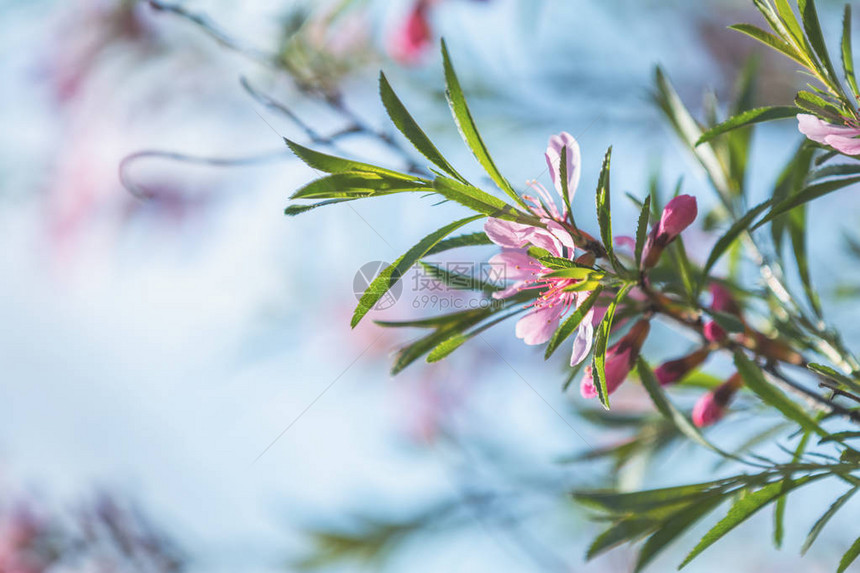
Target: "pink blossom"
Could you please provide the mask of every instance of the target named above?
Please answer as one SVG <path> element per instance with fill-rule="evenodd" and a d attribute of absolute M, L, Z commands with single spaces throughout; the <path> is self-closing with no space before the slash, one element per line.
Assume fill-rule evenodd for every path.
<path fill-rule="evenodd" d="M 703 331 L 704 337 L 710 342 L 720 342 L 724 340 L 726 336 L 725 330 L 712 320 L 704 324 Z"/>
<path fill-rule="evenodd" d="M 812 141 L 829 146 L 846 155 L 860 155 L 860 139 L 856 139 L 860 134 L 860 127 L 852 126 L 842 126 L 829 123 L 813 115 L 801 114 L 797 116 L 799 131 Z"/>
<path fill-rule="evenodd" d="M 740 317 L 740 308 L 729 290 L 719 283 L 713 282 L 710 286 L 710 290 L 712 297 L 711 309 L 715 311 L 731 314 Z"/>
<path fill-rule="evenodd" d="M 505 249 L 490 260 L 492 265 L 503 265 L 506 270 L 506 278 L 515 281 L 509 287 L 493 295 L 497 299 L 507 298 L 525 289 L 536 289 L 542 292 L 530 306 L 532 310 L 517 323 L 516 333 L 526 344 L 535 345 L 547 342 L 558 327 L 561 317 L 588 297 L 590 292 L 575 292 L 567 289 L 580 283 L 581 279 L 564 278 L 549 276 L 557 270 L 546 266 L 528 254 L 524 248 L 530 245 L 544 249 L 556 257 L 576 260 L 576 247 L 567 223 L 568 213 L 565 202 L 559 207 L 547 189 L 533 180 L 528 185 L 537 192 L 537 197 L 527 195 L 523 196 L 532 214 L 540 220 L 542 226 L 534 226 L 490 217 L 483 228 L 489 239 Z M 562 133 L 550 138 L 545 157 L 556 188 L 560 195 L 563 189 L 560 165 L 561 150 L 567 147 L 567 182 L 569 198 L 573 197 L 579 181 L 580 165 L 579 146 L 570 134 Z M 581 362 L 590 350 L 593 338 L 592 311 L 588 311 L 575 336 L 571 358 L 572 366 Z"/>
<path fill-rule="evenodd" d="M 697 218 L 697 203 L 695 197 L 688 195 L 679 195 L 671 200 L 665 207 L 660 220 L 653 228 L 644 249 L 643 260 L 643 268 L 650 268 L 656 265 L 663 250 L 667 246 Z"/>
<path fill-rule="evenodd" d="M 710 350 L 706 348 L 702 348 L 682 358 L 665 362 L 655 370 L 655 375 L 658 381 L 662 385 L 667 385 L 676 382 L 685 376 L 704 362 L 710 354 Z"/>
<path fill-rule="evenodd" d="M 705 394 L 698 400 L 693 409 L 692 418 L 695 425 L 700 428 L 712 425 L 721 419 L 725 416 L 728 405 L 742 384 L 742 380 L 739 374 L 736 373 L 725 382 L 712 391 Z"/>
<path fill-rule="evenodd" d="M 432 42 L 432 32 L 428 17 L 430 3 L 426 0 L 418 0 L 410 11 L 406 19 L 396 31 L 390 42 L 390 54 L 397 60 L 406 65 L 413 65 L 419 62 Z"/>
<path fill-rule="evenodd" d="M 622 384 L 628 375 L 650 330 L 650 323 L 646 320 L 639 320 L 622 339 L 607 351 L 605 366 L 606 383 L 607 393 L 612 394 Z M 585 371 L 580 387 L 581 394 L 584 398 L 589 399 L 597 397 L 598 393 L 594 383 L 592 367 L 588 366 Z"/>

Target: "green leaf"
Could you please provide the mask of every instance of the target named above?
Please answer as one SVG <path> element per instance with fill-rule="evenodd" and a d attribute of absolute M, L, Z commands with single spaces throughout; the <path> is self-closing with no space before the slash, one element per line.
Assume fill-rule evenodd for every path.
<path fill-rule="evenodd" d="M 559 179 L 561 183 L 562 191 L 562 199 L 569 215 L 572 219 L 572 208 L 570 202 L 570 197 L 567 162 L 568 146 L 564 145 L 561 149 L 560 153 L 559 174 Z"/>
<path fill-rule="evenodd" d="M 445 197 L 480 213 L 496 218 L 534 225 L 540 225 L 539 219 L 516 209 L 500 199 L 481 190 L 471 185 L 462 183 L 454 179 L 439 176 L 434 180 L 433 185 L 436 192 Z"/>
<path fill-rule="evenodd" d="M 709 129 L 697 140 L 696 145 L 705 143 L 724 133 L 743 127 L 759 123 L 794 117 L 803 111 L 797 107 L 777 106 L 767 106 L 748 110 L 736 115 L 721 123 Z"/>
<path fill-rule="evenodd" d="M 783 54 L 801 65 L 806 65 L 802 57 L 795 48 L 780 38 L 757 27 L 749 24 L 735 24 L 728 27 L 753 38 Z"/>
<path fill-rule="evenodd" d="M 639 491 L 627 492 L 621 492 L 610 490 L 575 491 L 572 495 L 576 501 L 589 507 L 618 514 L 644 514 L 654 509 L 695 501 L 708 493 L 721 492 L 738 483 L 747 483 L 739 480 L 745 480 L 752 476 L 734 476 L 727 478 L 701 483 Z"/>
<path fill-rule="evenodd" d="M 705 170 L 712 184 L 724 202 L 728 201 L 732 193 L 736 188 L 728 179 L 722 164 L 713 147 L 707 143 L 696 147 L 696 143 L 703 134 L 703 130 L 684 105 L 679 96 L 659 66 L 655 71 L 655 79 L 657 91 L 655 95 L 655 101 L 669 120 L 681 140 L 689 147 Z M 657 207 L 656 201 L 652 204 Z"/>
<path fill-rule="evenodd" d="M 568 317 L 554 333 L 548 343 L 545 354 L 545 359 L 548 359 L 555 351 L 579 326 L 585 316 L 594 305 L 602 292 L 603 288 L 598 287 L 583 301 L 576 308 L 569 318 Z"/>
<path fill-rule="evenodd" d="M 826 45 L 820 24 L 814 0 L 798 0 L 798 5 L 800 12 L 802 23 L 808 39 L 814 51 L 824 68 L 825 75 L 834 83 L 834 87 L 841 92 L 842 90 L 828 51 Z"/>
<path fill-rule="evenodd" d="M 589 547 L 586 554 L 586 560 L 590 560 L 607 551 L 623 543 L 632 542 L 651 531 L 660 523 L 654 519 L 633 517 L 619 521 L 599 535 L 592 543 Z"/>
<path fill-rule="evenodd" d="M 760 227 L 780 215 L 802 204 L 812 201 L 830 193 L 854 184 L 860 182 L 860 177 L 852 177 L 843 179 L 829 181 L 808 186 L 803 189 L 798 193 L 773 206 L 771 210 L 764 218 L 754 225 L 753 230 Z"/>
<path fill-rule="evenodd" d="M 794 12 L 788 2 L 788 0 L 776 0 L 776 6 L 779 19 L 785 26 L 790 35 L 797 41 L 802 42 L 804 37 L 800 25 Z"/>
<path fill-rule="evenodd" d="M 344 198 L 342 199 L 333 199 L 322 201 L 308 205 L 300 205 L 296 204 L 286 207 L 284 213 L 288 216 L 295 216 L 299 214 L 313 210 L 320 207 L 355 200 L 351 198 Z"/>
<path fill-rule="evenodd" d="M 407 181 L 423 180 L 415 175 L 406 174 L 365 163 L 338 157 L 322 153 L 303 146 L 284 137 L 285 142 L 295 155 L 310 167 L 319 171 L 332 174 L 352 172 L 358 172 L 373 173 L 391 178 Z"/>
<path fill-rule="evenodd" d="M 473 309 L 450 314 L 445 317 L 449 321 L 439 325 L 437 329 L 429 334 L 402 348 L 397 353 L 391 371 L 391 375 L 396 375 L 418 359 L 429 352 L 448 339 L 480 322 L 491 315 L 493 311 L 488 309 Z M 386 326 L 390 324 L 376 322 Z M 436 316 L 437 320 L 442 318 Z"/>
<path fill-rule="evenodd" d="M 684 435 L 692 441 L 708 449 L 724 455 L 728 455 L 707 440 L 691 420 L 676 408 L 669 400 L 650 367 L 640 355 L 637 360 L 637 369 L 642 383 L 649 395 L 653 403 L 662 416 L 668 420 Z"/>
<path fill-rule="evenodd" d="M 860 91 L 858 88 L 854 66 L 853 52 L 852 45 L 851 27 L 852 12 L 850 4 L 846 4 L 844 9 L 843 26 L 843 31 L 841 47 L 843 68 L 845 78 L 855 98 L 860 98 Z"/>
<path fill-rule="evenodd" d="M 837 571 L 837 573 L 844 573 L 847 569 L 860 555 L 860 538 L 858 538 L 844 555 L 840 561 Z"/>
<path fill-rule="evenodd" d="M 767 381 L 758 366 L 738 350 L 735 354 L 734 362 L 748 388 L 756 394 L 767 404 L 777 409 L 786 417 L 796 422 L 804 429 L 818 434 L 822 436 L 828 436 L 827 432 L 804 411 L 798 404 L 791 400 L 782 392 Z"/>
<path fill-rule="evenodd" d="M 819 297 L 812 283 L 807 254 L 806 239 L 806 206 L 805 205 L 791 211 L 788 215 L 788 229 L 798 272 L 808 302 L 813 312 L 818 319 L 822 319 L 823 313 Z"/>
<path fill-rule="evenodd" d="M 488 293 L 496 292 L 502 289 L 500 285 L 493 284 L 479 277 L 468 274 L 458 273 L 440 266 L 420 261 L 421 265 L 428 277 L 442 283 L 447 287 L 457 290 L 467 290 L 482 291 Z"/>
<path fill-rule="evenodd" d="M 712 494 L 693 503 L 674 514 L 661 524 L 655 533 L 650 536 L 643 545 L 638 555 L 634 571 L 637 573 L 641 571 L 673 541 L 701 519 L 717 508 L 724 500 L 723 496 Z"/>
<path fill-rule="evenodd" d="M 463 183 L 468 183 L 450 164 L 436 147 L 407 110 L 392 88 L 384 73 L 380 72 L 379 85 L 381 98 L 390 118 L 396 127 L 417 150 L 440 169 Z"/>
<path fill-rule="evenodd" d="M 442 40 L 442 53 L 446 84 L 446 95 L 456 123 L 462 137 L 478 161 L 500 189 L 522 206 L 526 206 L 524 201 L 516 192 L 508 181 L 499 171 L 489 153 L 478 131 L 452 64 L 445 41 Z"/>
<path fill-rule="evenodd" d="M 313 181 L 301 188 L 292 195 L 289 199 L 328 199 L 359 198 L 388 195 L 393 193 L 423 191 L 431 190 L 429 183 L 418 180 L 406 180 L 376 173 L 355 171 L 332 174 Z"/>
<path fill-rule="evenodd" d="M 809 549 L 815 541 L 824 527 L 829 521 L 860 488 L 860 486 L 855 486 L 838 498 L 833 503 L 821 517 L 816 522 L 811 529 L 801 549 L 801 554 L 804 555 Z"/>
<path fill-rule="evenodd" d="M 426 256 L 437 254 L 451 249 L 472 246 L 484 246 L 493 244 L 484 232 L 480 231 L 455 237 L 443 239 L 427 252 Z"/>
<path fill-rule="evenodd" d="M 773 482 L 753 492 L 748 492 L 737 499 L 730 509 L 727 515 L 710 530 L 704 536 L 679 566 L 679 570 L 688 564 L 703 551 L 744 521 L 764 507 L 791 491 L 814 480 L 827 476 L 828 474 L 813 475 L 805 476 L 796 480 L 784 479 Z"/>
<path fill-rule="evenodd" d="M 637 269 L 641 267 L 641 260 L 645 242 L 647 238 L 651 204 L 651 195 L 649 194 L 642 205 L 642 208 L 638 219 L 634 252 L 634 256 Z"/>
<path fill-rule="evenodd" d="M 353 329 L 387 291 L 395 285 L 412 266 L 429 253 L 429 251 L 443 239 L 454 231 L 467 224 L 483 217 L 481 214 L 456 221 L 428 235 L 391 265 L 381 272 L 368 287 L 360 299 L 352 318 L 351 325 Z"/>
<path fill-rule="evenodd" d="M 619 290 L 616 297 L 609 305 L 602 321 L 597 330 L 594 345 L 592 368 L 592 375 L 599 399 L 604 408 L 609 409 L 609 396 L 606 384 L 605 364 L 608 341 L 611 330 L 613 318 L 618 304 L 623 300 L 627 293 L 634 285 L 632 284 L 627 284 Z"/>
<path fill-rule="evenodd" d="M 438 362 L 448 356 L 469 340 L 495 325 L 506 320 L 511 317 L 524 311 L 525 309 L 519 308 L 512 312 L 497 318 L 469 332 L 456 334 L 437 345 L 428 355 L 426 361 L 429 363 Z"/>
<path fill-rule="evenodd" d="M 610 261 L 614 269 L 619 272 L 623 272 L 625 268 L 621 264 L 614 251 L 611 218 L 610 175 L 610 165 L 612 148 L 607 149 L 599 177 L 596 198 L 597 215 L 601 238 Z"/>
<path fill-rule="evenodd" d="M 841 124 L 843 120 L 841 111 L 837 106 L 817 94 L 806 91 L 799 91 L 795 98 L 795 104 L 804 111 L 826 118 L 833 123 Z"/>
<path fill-rule="evenodd" d="M 854 392 L 860 393 L 860 383 L 838 372 L 832 368 L 821 364 L 813 363 L 807 365 L 808 369 L 824 377 L 834 381 L 850 390 Z"/>

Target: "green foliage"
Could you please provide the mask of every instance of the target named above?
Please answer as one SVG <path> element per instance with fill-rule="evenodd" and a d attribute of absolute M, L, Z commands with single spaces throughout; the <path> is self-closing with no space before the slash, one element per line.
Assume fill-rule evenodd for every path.
<path fill-rule="evenodd" d="M 360 299 L 351 321 L 351 326 L 354 328 L 374 305 L 400 280 L 406 272 L 444 238 L 463 226 L 479 219 L 481 215 L 477 215 L 459 220 L 449 224 L 428 235 L 380 273 L 370 284 Z"/>
<path fill-rule="evenodd" d="M 626 296 L 632 285 L 627 285 L 619 290 L 615 298 L 609 305 L 603 319 L 600 324 L 597 330 L 594 342 L 594 347 L 592 367 L 592 375 L 599 399 L 604 408 L 609 409 L 609 395 L 606 383 L 605 364 L 606 366 L 606 353 L 613 320 L 617 306 Z"/>

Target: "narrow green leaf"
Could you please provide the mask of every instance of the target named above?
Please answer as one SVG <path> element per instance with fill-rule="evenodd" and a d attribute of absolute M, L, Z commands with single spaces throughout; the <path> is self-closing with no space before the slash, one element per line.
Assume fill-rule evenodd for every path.
<path fill-rule="evenodd" d="M 414 175 L 406 174 L 369 164 L 322 153 L 303 146 L 284 137 L 285 142 L 294 154 L 311 168 L 327 173 L 333 174 L 351 172 L 360 172 L 373 173 L 396 179 L 407 181 L 424 180 Z"/>
<path fill-rule="evenodd" d="M 452 200 L 475 211 L 493 217 L 533 225 L 540 225 L 539 219 L 516 209 L 502 200 L 471 185 L 462 183 L 454 179 L 439 176 L 433 182 L 434 190 L 447 199 Z"/>
<path fill-rule="evenodd" d="M 773 206 L 769 213 L 762 219 L 753 226 L 752 230 L 758 228 L 782 214 L 798 206 L 809 202 L 835 191 L 854 184 L 860 182 L 860 177 L 850 177 L 844 179 L 834 180 L 807 186 L 798 193 Z"/>
<path fill-rule="evenodd" d="M 796 16 L 788 1 L 789 0 L 776 0 L 776 6 L 778 15 L 780 20 L 785 26 L 793 38 L 799 42 L 803 42 L 803 33 Z"/>
<path fill-rule="evenodd" d="M 443 239 L 454 231 L 467 224 L 484 217 L 481 214 L 456 221 L 428 235 L 391 265 L 381 272 L 368 287 L 360 299 L 352 318 L 351 325 L 353 329 L 369 311 L 393 285 L 400 281 L 403 276 L 414 264 L 427 255 L 429 251 Z"/>
<path fill-rule="evenodd" d="M 697 140 L 696 145 L 705 143 L 724 133 L 743 127 L 759 123 L 794 117 L 803 111 L 797 107 L 777 106 L 767 106 L 748 110 L 736 115 L 721 123 L 709 129 Z"/>
<path fill-rule="evenodd" d="M 415 180 L 406 180 L 377 173 L 355 171 L 331 174 L 313 181 L 301 188 L 292 195 L 289 199 L 331 199 L 360 198 L 389 195 L 394 193 L 423 191 L 432 190 L 426 182 Z"/>
<path fill-rule="evenodd" d="M 636 239 L 634 251 L 634 256 L 637 269 L 641 267 L 641 262 L 644 246 L 647 238 L 649 221 L 651 204 L 651 195 L 649 194 L 646 198 L 642 206 L 637 224 Z"/>
<path fill-rule="evenodd" d="M 780 38 L 757 27 L 749 24 L 736 24 L 729 26 L 729 28 L 747 35 L 771 48 L 781 53 L 798 63 L 804 66 L 806 65 L 802 57 L 795 48 Z"/>
<path fill-rule="evenodd" d="M 503 287 L 491 283 L 481 277 L 466 274 L 458 273 L 447 268 L 442 268 L 441 266 L 420 261 L 421 266 L 427 274 L 428 278 L 440 282 L 449 288 L 457 290 L 465 290 L 482 291 L 488 293 L 499 291 Z"/>
<path fill-rule="evenodd" d="M 489 153 L 478 131 L 468 106 L 459 81 L 453 67 L 445 41 L 442 40 L 442 53 L 446 84 L 446 95 L 456 123 L 464 140 L 478 161 L 498 187 L 521 206 L 526 207 L 524 200 L 518 195 L 509 182 L 499 171 Z"/>
<path fill-rule="evenodd" d="M 618 259 L 614 251 L 611 217 L 610 172 L 611 153 L 613 149 L 610 147 L 607 151 L 604 159 L 599 178 L 596 194 L 596 199 L 597 215 L 601 238 L 608 257 L 614 269 L 619 272 L 623 272 L 624 268 Z"/>
<path fill-rule="evenodd" d="M 834 381 L 850 390 L 854 392 L 860 393 L 860 383 L 853 379 L 838 372 L 832 368 L 827 366 L 815 363 L 811 363 L 807 365 L 808 369 L 824 377 Z"/>
<path fill-rule="evenodd" d="M 660 525 L 656 532 L 649 537 L 640 549 L 634 571 L 637 573 L 641 571 L 657 557 L 667 546 L 701 519 L 717 508 L 725 500 L 722 496 L 712 494 L 691 504 L 673 515 Z"/>
<path fill-rule="evenodd" d="M 345 202 L 352 201 L 352 198 L 344 198 L 340 199 L 333 199 L 322 201 L 308 205 L 300 205 L 296 204 L 286 207 L 284 213 L 288 216 L 295 216 L 299 214 L 313 210 L 320 207 Z"/>
<path fill-rule="evenodd" d="M 567 160 L 568 148 L 565 144 L 561 149 L 560 153 L 559 174 L 559 179 L 561 183 L 562 191 L 562 198 L 568 213 L 572 218 L 572 208 L 570 202 L 569 179 L 568 181 Z"/>
<path fill-rule="evenodd" d="M 548 359 L 563 342 L 577 329 L 584 318 L 594 305 L 602 292 L 603 288 L 598 286 L 585 300 L 580 303 L 571 315 L 557 329 L 548 343 L 545 354 L 545 359 Z"/>
<path fill-rule="evenodd" d="M 817 479 L 828 476 L 828 474 L 813 475 L 804 476 L 796 480 L 780 480 L 769 484 L 755 491 L 746 493 L 738 498 L 730 509 L 727 515 L 710 530 L 704 536 L 679 566 L 679 570 L 688 564 L 703 551 L 744 521 L 764 507 L 790 491 Z"/>
<path fill-rule="evenodd" d="M 623 543 L 629 543 L 634 541 L 651 531 L 659 525 L 659 521 L 654 519 L 633 517 L 619 521 L 599 535 L 591 544 L 588 549 L 586 555 L 586 560 L 590 560 L 611 549 Z"/>
<path fill-rule="evenodd" d="M 805 204 L 791 211 L 788 215 L 788 229 L 798 272 L 808 302 L 813 312 L 818 319 L 822 319 L 823 315 L 820 299 L 812 283 L 807 253 L 806 238 L 807 217 Z"/>
<path fill-rule="evenodd" d="M 506 314 L 476 328 L 469 332 L 456 334 L 437 345 L 428 355 L 426 361 L 429 363 L 437 362 L 447 357 L 466 342 L 490 328 L 525 310 L 520 308 L 510 313 Z"/>
<path fill-rule="evenodd" d="M 803 111 L 810 112 L 815 115 L 828 119 L 833 123 L 841 124 L 844 121 L 839 107 L 815 93 L 807 91 L 799 91 L 795 98 L 795 104 Z"/>
<path fill-rule="evenodd" d="M 381 98 L 391 120 L 398 129 L 421 154 L 443 171 L 462 182 L 467 182 L 450 164 L 436 147 L 407 110 L 392 88 L 384 73 L 380 72 L 379 85 Z"/>
<path fill-rule="evenodd" d="M 811 46 L 824 68 L 824 75 L 830 79 L 836 89 L 841 93 L 842 89 L 833 65 L 825 42 L 823 33 L 820 24 L 814 0 L 798 0 L 798 5 L 804 30 Z"/>
<path fill-rule="evenodd" d="M 669 400 L 650 367 L 641 356 L 637 360 L 637 370 L 641 381 L 655 406 L 662 416 L 671 422 L 677 428 L 679 432 L 687 437 L 692 441 L 712 451 L 723 454 L 724 452 L 708 441 L 690 419 L 676 408 Z"/>
<path fill-rule="evenodd" d="M 451 249 L 472 246 L 484 246 L 493 244 L 492 242 L 483 231 L 472 233 L 444 239 L 438 243 L 427 252 L 426 256 L 437 254 Z"/>
<path fill-rule="evenodd" d="M 748 388 L 760 397 L 764 402 L 780 411 L 783 415 L 799 424 L 804 429 L 818 434 L 822 436 L 828 436 L 827 432 L 796 403 L 788 398 L 784 393 L 775 387 L 766 380 L 759 367 L 741 352 L 736 352 L 734 360 L 736 366 Z"/>
<path fill-rule="evenodd" d="M 847 569 L 860 555 L 860 538 L 858 538 L 844 555 L 840 561 L 837 571 L 837 573 L 844 573 Z"/>
<path fill-rule="evenodd" d="M 848 439 L 856 439 L 860 438 L 860 431 L 845 431 L 833 433 L 826 437 L 819 440 L 819 443 L 823 443 L 836 441 L 840 442 L 844 441 Z"/>
<path fill-rule="evenodd" d="M 609 396 L 606 384 L 605 363 L 606 365 L 606 352 L 613 319 L 617 306 L 624 298 L 633 285 L 632 283 L 626 285 L 619 290 L 616 297 L 609 305 L 602 321 L 597 330 L 594 345 L 592 368 L 592 375 L 599 399 L 604 408 L 609 409 Z"/>
<path fill-rule="evenodd" d="M 850 4 L 846 4 L 844 9 L 842 42 L 841 45 L 843 69 L 845 78 L 855 98 L 860 98 L 860 91 L 858 88 L 854 66 L 851 29 L 852 12 Z"/>
<path fill-rule="evenodd" d="M 640 491 L 622 492 L 610 490 L 576 491 L 572 494 L 574 499 L 585 506 L 616 514 L 643 514 L 653 509 L 685 503 L 694 501 L 709 493 L 722 492 L 737 484 L 746 483 L 751 476 L 734 476 L 727 478 L 707 482 Z"/>
<path fill-rule="evenodd" d="M 816 522 L 811 529 L 801 549 L 801 554 L 804 555 L 809 549 L 815 541 L 825 526 L 830 520 L 860 488 L 860 486 L 855 486 L 837 499 L 833 503 L 826 511 Z"/>

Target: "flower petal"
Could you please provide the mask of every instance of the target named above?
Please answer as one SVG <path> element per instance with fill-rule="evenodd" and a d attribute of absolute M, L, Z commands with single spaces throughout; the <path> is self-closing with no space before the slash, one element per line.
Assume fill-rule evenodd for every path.
<path fill-rule="evenodd" d="M 571 203 L 579 183 L 581 171 L 581 154 L 579 145 L 573 136 L 566 132 L 551 137 L 545 155 L 548 167 L 558 194 L 562 195 L 562 188 L 560 176 L 560 158 L 562 148 L 567 147 L 567 167 L 569 199 Z"/>
<path fill-rule="evenodd" d="M 516 326 L 516 335 L 529 345 L 535 345 L 547 342 L 558 327 L 559 319 L 559 314 L 556 309 L 547 307 L 534 310 L 519 320 Z"/>
<path fill-rule="evenodd" d="M 531 227 L 526 225 L 496 218 L 489 218 L 484 225 L 484 231 L 492 242 L 500 246 L 510 248 L 521 248 L 528 242 L 524 236 Z"/>
<path fill-rule="evenodd" d="M 592 322 L 592 317 L 593 311 L 589 311 L 578 328 L 576 336 L 573 343 L 570 365 L 575 366 L 583 361 L 590 351 L 593 343 L 594 329 Z"/>
<path fill-rule="evenodd" d="M 497 278 L 503 280 L 520 280 L 532 278 L 542 268 L 533 258 L 527 255 L 525 251 L 517 249 L 506 249 L 490 258 L 489 263 L 492 267 L 504 267 L 504 275 Z"/>

